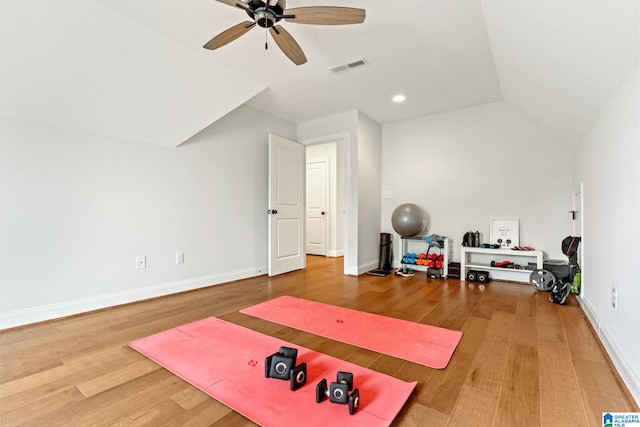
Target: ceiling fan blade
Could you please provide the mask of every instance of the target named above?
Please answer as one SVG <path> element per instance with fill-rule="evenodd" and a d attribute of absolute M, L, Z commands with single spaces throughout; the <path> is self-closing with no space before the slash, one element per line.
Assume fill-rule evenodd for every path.
<path fill-rule="evenodd" d="M 255 22 L 245 21 L 228 29 L 217 35 L 204 45 L 203 47 L 210 50 L 214 50 L 221 47 L 238 38 L 250 30 L 255 27 Z"/>
<path fill-rule="evenodd" d="M 283 27 L 277 25 L 270 28 L 270 32 L 276 43 L 286 56 L 298 66 L 307 62 L 307 58 L 297 42 L 295 40 Z"/>
<path fill-rule="evenodd" d="M 288 9 L 283 12 L 284 19 L 291 22 L 305 24 L 334 25 L 355 24 L 364 22 L 366 13 L 364 9 L 341 7 L 318 6 L 316 7 L 304 7 Z"/>
<path fill-rule="evenodd" d="M 250 9 L 249 5 L 239 0 L 217 0 L 217 1 L 228 5 L 233 7 L 237 7 L 245 10 Z"/>

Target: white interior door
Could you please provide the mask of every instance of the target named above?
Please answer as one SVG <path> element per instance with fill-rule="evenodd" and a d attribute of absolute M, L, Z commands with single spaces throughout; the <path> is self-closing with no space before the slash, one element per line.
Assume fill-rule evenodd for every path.
<path fill-rule="evenodd" d="M 573 199 L 573 212 L 572 210 L 573 216 L 573 235 L 581 237 L 582 233 L 582 194 L 581 190 L 577 190 L 574 194 Z"/>
<path fill-rule="evenodd" d="M 327 208 L 327 190 L 328 184 L 327 165 L 327 161 L 319 161 L 306 164 L 306 254 L 327 256 L 327 233 L 328 229 Z"/>
<path fill-rule="evenodd" d="M 268 210 L 269 218 L 268 236 L 269 240 L 269 276 L 273 276 L 306 267 L 306 262 L 304 250 L 304 196 L 305 190 L 304 183 L 305 151 L 302 145 L 275 135 L 269 134 L 269 206 Z"/>
<path fill-rule="evenodd" d="M 577 236 L 582 238 L 583 222 L 583 211 L 584 207 L 583 198 L 583 183 L 581 183 L 580 188 L 574 191 L 573 200 L 573 224 L 574 228 L 573 235 Z M 582 240 L 578 250 L 578 264 L 582 266 L 583 256 L 583 243 Z"/>

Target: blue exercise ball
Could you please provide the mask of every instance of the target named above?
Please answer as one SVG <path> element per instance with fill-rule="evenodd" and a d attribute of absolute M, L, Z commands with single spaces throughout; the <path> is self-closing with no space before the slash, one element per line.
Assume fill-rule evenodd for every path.
<path fill-rule="evenodd" d="M 411 203 L 406 203 L 398 206 L 394 211 L 391 218 L 392 225 L 395 231 L 403 237 L 409 237 L 414 236 L 422 232 L 426 224 L 426 218 L 423 209 L 416 205 Z"/>

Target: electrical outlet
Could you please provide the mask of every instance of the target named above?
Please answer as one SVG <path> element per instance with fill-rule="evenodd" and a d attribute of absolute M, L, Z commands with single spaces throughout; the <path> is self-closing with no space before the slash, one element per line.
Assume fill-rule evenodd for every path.
<path fill-rule="evenodd" d="M 384 190 L 383 192 L 382 190 L 382 199 L 391 199 L 392 197 L 392 192 L 388 190 Z"/>
<path fill-rule="evenodd" d="M 136 259 L 136 269 L 145 269 L 146 267 L 146 256 L 137 256 Z"/>
<path fill-rule="evenodd" d="M 183 264 L 184 262 L 184 252 L 176 252 L 176 264 Z"/>
<path fill-rule="evenodd" d="M 614 287 L 612 287 L 612 306 L 614 310 L 617 310 L 617 302 L 618 298 L 617 293 L 617 289 Z"/>

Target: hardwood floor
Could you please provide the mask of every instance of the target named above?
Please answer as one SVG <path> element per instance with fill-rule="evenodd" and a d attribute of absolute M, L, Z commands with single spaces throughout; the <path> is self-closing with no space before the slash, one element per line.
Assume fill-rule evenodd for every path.
<path fill-rule="evenodd" d="M 393 426 L 601 426 L 602 411 L 635 412 L 640 410 L 618 378 L 574 297 L 564 307 L 549 303 L 547 293 L 536 292 L 531 286 L 495 281 L 482 287 L 457 280 L 431 280 L 419 274 L 412 278 L 363 276 L 347 277 L 342 274 L 342 259 L 308 257 L 308 269 L 270 278 L 264 276 L 96 312 L 0 332 L 0 426 L 88 426 L 187 425 L 242 426 L 254 424 L 128 347 L 127 342 L 211 315 L 366 367 L 418 384 Z M 462 339 L 447 369 L 436 370 L 330 340 L 241 314 L 237 310 L 282 295 L 291 295 L 322 302 L 463 331 Z"/>

